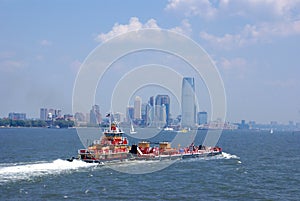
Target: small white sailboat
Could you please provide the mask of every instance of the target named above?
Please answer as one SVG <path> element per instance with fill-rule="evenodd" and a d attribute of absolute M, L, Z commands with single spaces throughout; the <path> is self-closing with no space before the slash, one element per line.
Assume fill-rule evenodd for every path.
<path fill-rule="evenodd" d="M 270 131 L 270 134 L 274 134 L 272 133 L 274 132 L 272 128 Z"/>
<path fill-rule="evenodd" d="M 137 133 L 134 129 L 133 124 L 131 122 L 130 134 L 136 134 Z"/>

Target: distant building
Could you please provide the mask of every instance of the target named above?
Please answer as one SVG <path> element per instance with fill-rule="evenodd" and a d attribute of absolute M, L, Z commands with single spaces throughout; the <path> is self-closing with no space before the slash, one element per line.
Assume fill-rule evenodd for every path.
<path fill-rule="evenodd" d="M 47 120 L 48 112 L 47 108 L 40 108 L 40 120 L 45 120 L 43 121 Z"/>
<path fill-rule="evenodd" d="M 100 108 L 99 105 L 94 105 L 90 111 L 90 124 L 94 125 L 99 124 L 100 124 L 102 120 L 100 112 Z"/>
<path fill-rule="evenodd" d="M 89 123 L 90 121 L 90 113 L 86 113 L 85 117 L 86 123 Z"/>
<path fill-rule="evenodd" d="M 59 109 L 54 109 L 50 108 L 50 109 L 45 108 L 41 108 L 40 111 L 40 119 L 43 120 L 50 120 L 58 118 L 62 118 L 62 111 Z"/>
<path fill-rule="evenodd" d="M 147 121 L 148 116 L 147 107 L 148 104 L 146 103 L 142 103 L 141 108 L 141 118 L 144 125 Z"/>
<path fill-rule="evenodd" d="M 168 95 L 157 95 L 155 99 L 155 106 L 159 108 L 159 109 L 156 111 L 160 113 L 157 114 L 159 120 L 166 123 L 167 126 L 169 122 L 170 124 L 170 99 Z"/>
<path fill-rule="evenodd" d="M 182 111 L 181 126 L 190 128 L 195 126 L 196 120 L 196 110 L 195 91 L 195 85 L 194 78 L 190 77 L 184 77 L 182 83 L 182 88 L 181 107 Z"/>
<path fill-rule="evenodd" d="M 142 101 L 141 97 L 137 96 L 135 97 L 134 106 L 134 119 L 136 120 L 140 120 L 141 118 L 141 107 Z"/>
<path fill-rule="evenodd" d="M 12 112 L 14 113 L 9 113 L 9 119 L 12 120 L 26 120 L 26 113 L 16 113 Z"/>
<path fill-rule="evenodd" d="M 63 117 L 64 120 L 74 121 L 74 116 L 71 114 L 65 114 Z"/>
<path fill-rule="evenodd" d="M 113 114 L 114 120 L 115 121 L 119 122 L 123 122 L 124 120 L 124 114 L 119 112 Z"/>
<path fill-rule="evenodd" d="M 57 118 L 61 118 L 62 116 L 62 110 L 58 109 L 59 110 L 56 110 L 55 114 Z"/>
<path fill-rule="evenodd" d="M 85 122 L 85 115 L 82 113 L 76 112 L 74 116 L 76 122 Z"/>
<path fill-rule="evenodd" d="M 204 112 L 198 112 L 197 115 L 198 113 L 197 118 L 198 116 L 197 120 L 198 118 L 198 125 L 207 124 L 208 122 L 208 117 L 207 112 L 203 111 Z"/>
<path fill-rule="evenodd" d="M 238 126 L 239 129 L 249 129 L 249 124 L 247 124 L 245 120 L 241 120 L 241 122 Z"/>
<path fill-rule="evenodd" d="M 277 126 L 278 124 L 278 122 L 276 121 L 271 121 L 270 124 L 272 126 Z"/>
<path fill-rule="evenodd" d="M 55 110 L 51 108 L 49 110 L 48 108 L 47 120 L 53 120 L 51 119 L 55 118 L 55 114 L 54 116 Z"/>
<path fill-rule="evenodd" d="M 256 125 L 256 122 L 254 121 L 249 121 L 249 129 L 254 129 Z"/>
<path fill-rule="evenodd" d="M 167 108 L 165 104 L 162 104 L 160 108 L 160 121 L 166 125 L 167 125 Z"/>
<path fill-rule="evenodd" d="M 152 95 L 149 100 L 150 107 L 151 105 L 153 108 L 154 104 L 154 97 Z"/>
<path fill-rule="evenodd" d="M 150 103 L 146 104 L 146 109 L 145 114 L 146 112 L 145 117 L 146 115 L 145 120 L 145 125 L 150 126 L 151 126 L 154 116 L 154 113 L 153 106 L 149 105 L 151 104 Z"/>
<path fill-rule="evenodd" d="M 130 106 L 128 106 L 126 110 L 126 116 L 127 122 L 131 123 L 130 122 L 134 119 L 134 107 Z"/>
<path fill-rule="evenodd" d="M 88 122 L 86 119 L 84 114 L 79 112 L 76 112 L 74 116 L 75 124 L 77 126 L 87 126 L 87 122 Z"/>

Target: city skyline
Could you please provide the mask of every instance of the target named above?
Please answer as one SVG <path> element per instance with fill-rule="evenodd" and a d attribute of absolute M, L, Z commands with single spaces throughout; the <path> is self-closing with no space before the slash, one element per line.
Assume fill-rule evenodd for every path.
<path fill-rule="evenodd" d="M 63 113 L 61 109 L 45 108 L 40 108 L 40 118 L 27 117 L 26 113 L 14 112 L 10 112 L 7 117 L 0 117 L 0 119 L 23 120 L 31 120 L 31 119 L 47 121 L 56 119 L 70 119 L 73 121 L 78 121 L 78 125 L 82 126 L 90 125 L 98 125 L 110 116 L 111 112 L 105 112 L 101 113 L 99 105 L 93 105 L 89 113 L 84 114 L 80 112 L 76 112 L 75 114 Z M 254 120 L 250 120 L 240 119 L 242 120 L 232 122 L 230 121 L 225 121 L 224 128 L 227 129 L 236 129 L 233 124 L 240 124 L 242 130 L 244 126 L 248 129 L 266 129 L 275 128 L 284 130 L 300 129 L 300 122 L 295 121 L 291 120 L 286 123 L 284 122 L 273 121 L 267 122 L 258 122 Z M 221 122 L 217 119 L 213 120 L 208 118 L 208 113 L 203 110 L 197 112 L 196 125 L 204 125 L 208 126 L 211 125 L 212 127 L 220 125 Z M 131 109 L 131 113 L 129 122 L 128 121 L 128 114 L 125 114 L 118 112 L 111 113 L 117 122 L 122 122 L 132 123 L 132 120 L 134 120 L 134 107 L 128 105 L 127 109 Z M 163 127 L 167 125 L 163 123 L 164 124 L 154 124 L 154 126 Z M 92 120 L 94 122 L 91 122 L 91 118 L 97 118 L 97 120 Z M 153 96 L 149 98 L 148 105 L 153 97 Z M 45 113 L 45 111 L 49 111 L 51 113 Z M 180 114 L 176 117 L 181 116 Z M 104 116 L 102 119 L 102 115 Z"/>
<path fill-rule="evenodd" d="M 26 113 L 28 117 L 39 118 L 39 109 L 44 107 L 49 108 L 63 108 L 65 113 L 72 113 L 72 93 L 77 74 L 81 65 L 93 49 L 113 37 L 128 31 L 145 28 L 154 28 L 174 31 L 189 37 L 202 47 L 209 55 L 216 66 L 223 81 L 227 99 L 227 121 L 236 122 L 242 119 L 253 120 L 265 123 L 272 121 L 287 123 L 291 121 L 300 122 L 300 81 L 297 76 L 300 72 L 298 57 L 300 38 L 300 23 L 299 18 L 300 2 L 295 0 L 287 1 L 190 1 L 176 0 L 151 2 L 130 1 L 123 5 L 114 0 L 106 3 L 94 1 L 87 5 L 75 0 L 72 4 L 62 2 L 58 7 L 56 2 L 38 2 L 29 0 L 25 2 L 19 1 L 1 1 L 0 7 L 2 31 L 0 38 L 0 85 L 5 86 L 0 89 L 2 95 L 0 111 L 0 117 L 7 117 L 10 112 Z M 122 77 L 121 73 L 126 73 L 130 71 L 132 66 L 140 66 L 144 60 L 144 56 L 136 59 L 121 60 L 112 70 L 107 80 L 117 80 Z M 164 55 L 160 57 L 154 55 L 146 61 L 158 60 L 175 69 L 181 69 L 184 76 L 192 76 L 194 72 L 187 71 L 185 66 L 177 60 L 167 63 L 169 56 Z M 99 96 L 106 94 L 113 90 L 114 86 L 106 88 L 99 92 Z M 209 105 L 209 95 L 205 95 L 202 109 Z M 107 103 L 96 100 L 99 105 L 103 105 Z M 142 99 L 147 97 L 141 94 Z M 136 65 L 137 60 L 141 62 Z"/>

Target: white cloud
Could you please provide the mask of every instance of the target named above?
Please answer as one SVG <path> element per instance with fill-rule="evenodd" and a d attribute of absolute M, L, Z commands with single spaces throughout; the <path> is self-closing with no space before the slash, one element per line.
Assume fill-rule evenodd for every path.
<path fill-rule="evenodd" d="M 225 15 L 230 16 L 234 16 L 238 15 L 240 16 L 255 17 L 259 16 L 261 20 L 261 16 L 278 16 L 291 19 L 289 18 L 299 17 L 299 13 L 294 11 L 300 8 L 300 0 L 242 0 L 244 1 L 230 0 L 213 1 L 209 0 L 170 0 L 164 10 L 170 11 L 174 11 L 180 14 L 183 13 L 187 17 L 198 16 L 206 18 L 210 18 L 218 16 L 222 18 Z M 273 18 L 269 18 L 272 20 Z"/>
<path fill-rule="evenodd" d="M 145 28 L 154 28 L 159 29 L 159 27 L 156 22 L 156 20 L 152 19 L 148 20 L 145 24 L 142 24 L 137 17 L 133 17 L 129 19 L 129 24 L 120 24 L 116 23 L 113 27 L 112 30 L 107 33 L 102 33 L 96 36 L 95 40 L 98 42 L 102 42 L 124 33 L 128 32 Z"/>
<path fill-rule="evenodd" d="M 186 19 L 182 21 L 180 26 L 174 27 L 176 28 L 171 28 L 170 31 L 178 32 L 178 33 L 189 36 L 191 35 L 192 31 L 191 25 L 187 19 Z"/>
<path fill-rule="evenodd" d="M 169 0 L 169 2 L 166 7 L 165 10 L 174 11 L 181 13 L 183 13 L 186 17 L 195 16 L 200 16 L 206 18 L 211 18 L 215 16 L 216 14 L 217 10 L 209 0 Z"/>
<path fill-rule="evenodd" d="M 169 0 L 169 1 L 165 9 L 168 11 L 173 11 L 179 13 L 184 13 L 185 17 L 189 17 L 198 16 L 205 19 L 210 19 L 210 25 L 212 28 L 218 19 L 227 24 L 227 29 L 232 30 L 237 30 L 236 23 L 230 23 L 233 21 L 238 22 L 238 26 L 245 26 L 239 31 L 228 33 L 224 32 L 225 29 L 215 29 L 219 33 L 223 30 L 223 35 L 217 35 L 213 34 L 208 31 L 204 31 L 200 32 L 200 37 L 216 46 L 229 49 L 235 47 L 239 47 L 260 42 L 270 42 L 276 37 L 284 37 L 296 34 L 300 34 L 300 1 L 298 0 L 247 0 L 240 1 L 232 0 L 216 1 L 202 0 Z"/>
<path fill-rule="evenodd" d="M 48 40 L 44 39 L 42 40 L 38 43 L 42 46 L 51 46 L 52 44 L 52 42 Z"/>
<path fill-rule="evenodd" d="M 253 10 L 254 11 L 258 10 L 259 11 L 263 11 L 263 13 L 261 14 L 268 15 L 279 16 L 287 19 L 291 19 L 295 17 L 299 17 L 299 13 L 295 13 L 295 10 L 300 7 L 300 1 L 298 0 L 263 0 L 265 1 L 259 0 L 250 0 L 246 1 L 243 2 L 248 5 L 249 11 Z"/>
<path fill-rule="evenodd" d="M 299 21 L 287 22 L 263 23 L 256 25 L 251 25 L 249 24 L 245 25 L 243 29 L 239 33 L 231 34 L 225 34 L 222 36 L 218 36 L 204 32 L 205 31 L 200 32 L 200 37 L 210 43 L 216 47 L 226 49 L 231 49 L 237 47 L 242 47 L 260 42 L 267 43 L 272 41 L 273 37 L 283 37 L 300 34 L 300 19 Z"/>

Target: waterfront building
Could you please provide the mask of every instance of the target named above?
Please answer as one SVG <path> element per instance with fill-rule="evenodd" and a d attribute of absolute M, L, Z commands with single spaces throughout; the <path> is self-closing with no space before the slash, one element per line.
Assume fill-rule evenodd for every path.
<path fill-rule="evenodd" d="M 54 109 L 50 108 L 51 109 L 44 108 L 40 108 L 40 120 L 44 120 L 45 121 L 54 119 L 58 118 L 62 118 L 63 117 L 62 114 L 62 110 L 58 109 Z"/>
<path fill-rule="evenodd" d="M 9 113 L 9 117 L 7 117 L 11 120 L 26 120 L 26 113 L 18 113 L 12 112 L 14 113 Z"/>
<path fill-rule="evenodd" d="M 47 120 L 48 112 L 47 108 L 40 108 L 40 120 L 45 120 L 43 121 Z"/>
<path fill-rule="evenodd" d="M 247 124 L 245 120 L 241 120 L 241 122 L 238 127 L 240 129 L 249 129 L 249 124 Z"/>
<path fill-rule="evenodd" d="M 48 114 L 47 119 L 51 120 L 55 118 L 55 110 L 51 108 L 52 109 L 48 109 Z"/>
<path fill-rule="evenodd" d="M 194 127 L 196 122 L 196 110 L 195 91 L 195 87 L 194 78 L 190 77 L 184 77 L 182 83 L 182 91 L 181 104 L 182 114 L 181 123 L 181 127 L 186 128 L 184 127 L 190 128 Z"/>

